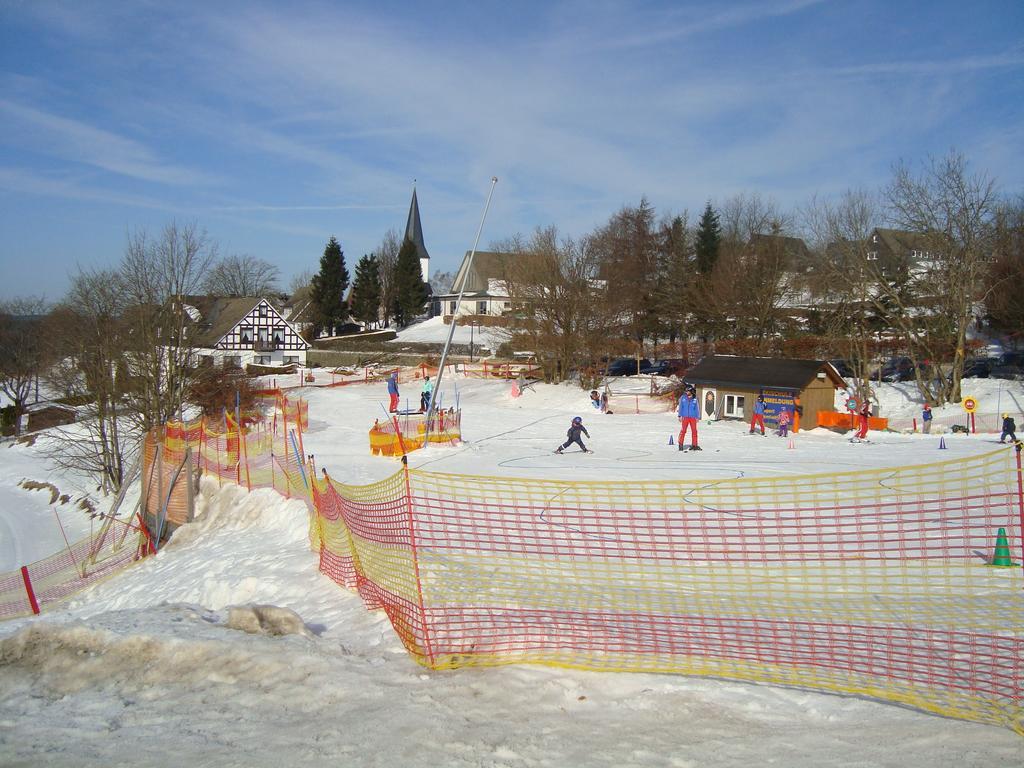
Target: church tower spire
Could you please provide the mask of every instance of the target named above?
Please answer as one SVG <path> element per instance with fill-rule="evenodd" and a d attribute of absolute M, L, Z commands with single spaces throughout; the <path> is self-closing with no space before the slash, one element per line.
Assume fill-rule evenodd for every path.
<path fill-rule="evenodd" d="M 414 244 L 420 262 L 422 281 L 429 284 L 429 255 L 424 243 L 416 190 L 415 179 L 407 224 L 404 237 Z"/>

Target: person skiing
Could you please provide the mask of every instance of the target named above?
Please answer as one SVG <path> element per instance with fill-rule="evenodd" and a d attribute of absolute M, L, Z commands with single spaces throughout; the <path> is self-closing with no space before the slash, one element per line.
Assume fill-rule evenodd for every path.
<path fill-rule="evenodd" d="M 681 425 L 678 441 L 678 450 L 683 451 L 685 438 L 687 431 L 692 428 L 692 441 L 690 449 L 698 451 L 703 449 L 698 446 L 697 423 L 700 417 L 700 405 L 695 396 L 695 390 L 688 388 L 680 399 L 677 412 Z"/>
<path fill-rule="evenodd" d="M 860 425 L 855 437 L 856 439 L 865 440 L 868 432 L 869 418 L 871 416 L 872 410 L 870 402 L 866 399 L 859 412 L 859 417 Z"/>
<path fill-rule="evenodd" d="M 931 404 L 925 403 L 923 407 L 922 416 L 922 434 L 929 434 L 931 428 L 933 417 L 930 405 Z"/>
<path fill-rule="evenodd" d="M 570 428 L 567 432 L 567 441 L 556 449 L 555 453 L 562 454 L 563 450 L 574 443 L 580 446 L 582 452 L 592 453 L 592 451 L 588 450 L 580 437 L 581 433 L 585 435 L 589 438 L 589 433 L 583 425 L 581 417 L 577 416 L 573 418 Z"/>
<path fill-rule="evenodd" d="M 590 392 L 591 402 L 592 405 L 595 409 L 600 411 L 602 408 L 602 404 L 601 397 L 597 390 L 593 390 Z"/>
<path fill-rule="evenodd" d="M 760 426 L 761 436 L 765 436 L 764 411 L 765 405 L 763 395 L 758 395 L 754 405 L 753 413 L 750 424 L 749 434 L 754 434 L 756 426 Z"/>
<path fill-rule="evenodd" d="M 425 375 L 421 391 L 421 400 L 420 411 L 425 412 L 429 409 L 433 388 L 433 384 L 430 379 L 429 375 Z"/>
<path fill-rule="evenodd" d="M 1016 443 L 1017 439 L 1015 433 L 1015 420 L 1007 413 L 1003 413 L 1002 432 L 999 441 L 1001 444 L 1008 435 L 1011 439 L 1011 443 Z"/>
<path fill-rule="evenodd" d="M 790 410 L 784 408 L 780 410 L 778 417 L 779 436 L 786 437 L 788 436 L 788 431 L 791 420 Z"/>
<path fill-rule="evenodd" d="M 389 411 L 391 413 L 397 413 L 399 399 L 398 378 L 398 372 L 396 371 L 391 373 L 387 381 L 387 390 L 390 398 Z"/>

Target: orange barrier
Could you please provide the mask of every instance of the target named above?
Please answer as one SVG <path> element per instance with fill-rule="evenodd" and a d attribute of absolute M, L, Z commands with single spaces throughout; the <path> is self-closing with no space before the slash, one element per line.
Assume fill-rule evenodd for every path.
<path fill-rule="evenodd" d="M 818 426 L 834 428 L 857 429 L 860 425 L 859 418 L 856 414 L 835 412 L 836 411 L 817 411 Z M 868 424 L 869 430 L 878 431 L 883 431 L 888 429 L 889 422 L 887 418 L 873 417 L 869 417 Z"/>

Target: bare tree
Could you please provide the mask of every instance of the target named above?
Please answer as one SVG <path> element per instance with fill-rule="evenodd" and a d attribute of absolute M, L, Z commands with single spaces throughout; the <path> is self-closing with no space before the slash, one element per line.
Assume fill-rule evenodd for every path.
<path fill-rule="evenodd" d="M 32 394 L 34 385 L 38 390 L 39 377 L 49 360 L 44 335 L 41 331 L 47 302 L 41 298 L 27 297 L 15 299 L 0 304 L 0 391 L 12 401 L 15 433 L 19 430 L 21 417 Z"/>
<path fill-rule="evenodd" d="M 49 457 L 59 466 L 97 475 L 106 490 L 119 489 L 126 471 L 125 462 L 142 433 L 127 420 L 124 398 L 127 376 L 123 362 L 128 344 L 129 323 L 125 321 L 125 295 L 121 274 L 111 271 L 80 271 L 72 280 L 71 287 L 62 304 L 51 314 L 50 331 L 62 340 L 64 354 L 48 375 L 51 384 L 68 395 L 85 401 L 77 424 L 72 427 L 55 430 Z"/>
<path fill-rule="evenodd" d="M 947 357 L 944 347 L 952 343 L 952 358 L 948 379 L 940 366 L 936 379 L 925 382 L 918 367 L 917 381 L 922 393 L 928 396 L 933 385 L 942 401 L 959 401 L 960 386 L 967 349 L 967 332 L 975 317 L 977 305 L 985 300 L 984 285 L 993 244 L 995 210 L 997 202 L 995 182 L 985 173 L 970 174 L 966 159 L 956 151 L 942 158 L 929 160 L 917 174 L 901 163 L 895 168 L 893 180 L 885 192 L 892 220 L 899 226 L 922 236 L 926 250 L 916 269 L 917 295 L 920 299 L 912 309 L 901 305 L 899 296 L 891 293 L 890 298 L 901 310 L 894 319 L 918 348 L 929 354 L 935 365 Z"/>
<path fill-rule="evenodd" d="M 267 261 L 247 255 L 229 255 L 216 262 L 203 280 L 202 286 L 205 293 L 213 295 L 237 297 L 264 297 L 276 292 L 279 270 Z"/>
<path fill-rule="evenodd" d="M 403 238 L 397 229 L 392 228 L 387 231 L 374 253 L 377 259 L 381 289 L 381 320 L 383 325 L 388 325 L 393 315 L 394 307 L 397 296 L 397 284 L 395 278 L 396 269 Z"/>
<path fill-rule="evenodd" d="M 60 432 L 52 457 L 61 465 L 98 473 L 107 487 L 116 490 L 124 480 L 127 461 L 145 431 L 183 416 L 184 403 L 194 372 L 190 338 L 191 323 L 184 297 L 197 293 L 205 271 L 215 257 L 216 248 L 195 224 L 180 226 L 172 222 L 153 240 L 143 230 L 130 235 L 118 271 L 81 271 L 73 278 L 71 290 L 51 321 L 64 343 L 61 361 L 52 372 L 53 385 L 90 401 L 80 425 Z M 86 429 L 88 439 L 83 440 L 79 430 Z"/>
<path fill-rule="evenodd" d="M 537 230 L 526 244 L 517 238 L 505 244 L 501 250 L 515 254 L 505 274 L 505 280 L 516 321 L 514 331 L 536 354 L 548 378 L 557 382 L 588 361 L 595 360 L 602 350 L 607 349 L 610 337 L 621 333 L 620 321 L 608 308 L 608 283 L 598 278 L 600 260 L 586 238 L 580 241 L 560 238 L 554 226 Z"/>
<path fill-rule="evenodd" d="M 856 390 L 862 401 L 870 397 L 868 374 L 873 354 L 871 341 L 876 329 L 872 324 L 875 285 L 881 277 L 875 273 L 867 253 L 868 238 L 880 218 L 878 198 L 862 189 L 845 192 L 837 204 L 814 199 L 804 211 L 805 225 L 814 240 L 812 245 L 818 257 L 812 264 L 812 270 L 808 277 L 808 287 L 819 307 L 822 329 L 832 341 L 840 356 L 850 362 L 857 377 Z"/>
<path fill-rule="evenodd" d="M 303 290 L 307 290 L 311 286 L 314 273 L 312 270 L 306 269 L 293 276 L 289 284 L 289 292 L 293 295 Z"/>

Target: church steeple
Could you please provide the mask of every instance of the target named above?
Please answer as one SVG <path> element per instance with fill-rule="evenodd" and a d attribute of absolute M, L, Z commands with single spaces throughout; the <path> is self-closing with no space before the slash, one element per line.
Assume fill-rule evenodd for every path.
<path fill-rule="evenodd" d="M 414 185 L 411 203 L 404 237 L 414 244 L 420 263 L 423 282 L 429 282 L 429 255 L 424 243 L 414 179 Z"/>

